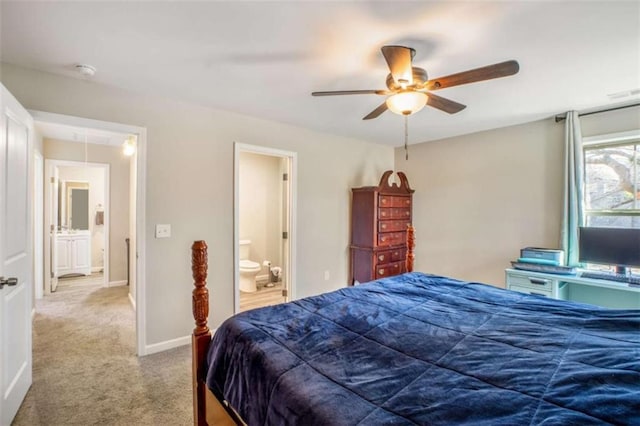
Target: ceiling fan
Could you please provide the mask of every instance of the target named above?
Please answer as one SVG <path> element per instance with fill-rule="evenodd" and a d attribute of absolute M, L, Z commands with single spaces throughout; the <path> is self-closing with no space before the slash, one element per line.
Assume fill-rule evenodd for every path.
<path fill-rule="evenodd" d="M 367 120 L 376 118 L 388 109 L 395 113 L 406 116 L 417 112 L 427 105 L 451 114 L 458 113 L 467 106 L 437 95 L 432 91 L 460 85 L 498 78 L 516 74 L 519 70 L 519 65 L 517 61 L 511 60 L 429 80 L 424 69 L 412 66 L 412 60 L 416 52 L 413 48 L 402 46 L 388 45 L 381 48 L 382 53 L 388 65 L 390 72 L 386 79 L 387 90 L 353 90 L 312 92 L 313 96 L 372 94 L 387 96 L 386 101 L 362 119 Z"/>

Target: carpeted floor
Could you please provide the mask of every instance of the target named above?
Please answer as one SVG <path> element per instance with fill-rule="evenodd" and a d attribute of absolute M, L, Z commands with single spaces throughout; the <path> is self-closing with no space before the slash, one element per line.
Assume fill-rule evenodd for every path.
<path fill-rule="evenodd" d="M 85 285 L 75 284 L 59 285 L 58 291 L 37 302 L 33 333 L 33 384 L 14 421 L 13 425 L 187 425 L 192 424 L 191 367 L 191 347 L 187 346 L 140 358 L 135 355 L 135 323 L 134 312 L 128 299 L 126 286 L 107 288 L 89 282 Z"/>

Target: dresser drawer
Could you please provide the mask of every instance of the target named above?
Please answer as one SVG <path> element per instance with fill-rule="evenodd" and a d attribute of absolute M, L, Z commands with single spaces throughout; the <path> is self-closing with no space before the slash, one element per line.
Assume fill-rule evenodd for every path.
<path fill-rule="evenodd" d="M 508 275 L 507 281 L 507 285 L 510 289 L 514 286 L 526 287 L 531 289 L 535 289 L 544 292 L 546 291 L 551 292 L 553 287 L 553 281 L 549 279 L 539 278 L 531 276 L 512 275 Z"/>
<path fill-rule="evenodd" d="M 383 195 L 379 195 L 379 207 L 407 207 L 407 208 L 411 206 L 411 196 L 397 196 Z"/>
<path fill-rule="evenodd" d="M 511 285 L 507 288 L 510 290 L 519 292 L 527 294 L 530 294 L 542 296 L 551 298 L 552 296 L 552 292 L 550 291 L 546 291 L 542 289 L 537 289 L 515 285 Z"/>
<path fill-rule="evenodd" d="M 375 260 L 374 265 L 383 265 L 391 262 L 404 261 L 406 254 L 406 249 L 396 249 L 394 250 L 387 250 L 378 252 L 375 256 Z"/>
<path fill-rule="evenodd" d="M 400 274 L 405 272 L 406 270 L 404 262 L 396 262 L 388 264 L 376 266 L 375 274 L 376 272 L 376 278 L 383 278 Z"/>
<path fill-rule="evenodd" d="M 394 261 L 405 261 L 406 259 L 406 250 L 404 249 L 397 249 L 391 251 L 391 260 Z"/>
<path fill-rule="evenodd" d="M 406 237 L 406 232 L 388 232 L 384 233 L 378 233 L 378 246 L 384 246 L 397 245 L 405 243 Z"/>
<path fill-rule="evenodd" d="M 382 251 L 375 254 L 375 260 L 374 265 L 381 265 L 386 264 L 392 262 L 392 252 L 393 251 L 390 250 L 386 251 Z"/>
<path fill-rule="evenodd" d="M 386 208 L 380 207 L 378 210 L 380 220 L 381 219 L 405 219 L 409 220 L 411 217 L 411 211 L 409 207 L 405 208 Z"/>
<path fill-rule="evenodd" d="M 382 220 L 384 221 L 379 221 L 378 226 L 378 232 L 404 231 L 406 231 L 409 221 L 403 220 Z"/>

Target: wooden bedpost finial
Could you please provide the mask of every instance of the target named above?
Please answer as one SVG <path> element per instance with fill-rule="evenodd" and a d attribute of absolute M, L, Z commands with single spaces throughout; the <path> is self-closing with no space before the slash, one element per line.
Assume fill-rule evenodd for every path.
<path fill-rule="evenodd" d="M 210 331 L 207 324 L 209 309 L 208 291 L 206 287 L 207 271 L 208 267 L 207 244 L 203 240 L 193 242 L 192 249 L 192 270 L 195 288 L 192 293 L 192 305 L 193 315 L 196 325 L 194 332 L 194 336 L 203 335 Z"/>
<path fill-rule="evenodd" d="M 407 249 L 406 264 L 406 268 L 407 272 L 413 272 L 415 255 L 414 253 L 415 243 L 415 233 L 414 228 L 411 224 L 407 224 Z"/>

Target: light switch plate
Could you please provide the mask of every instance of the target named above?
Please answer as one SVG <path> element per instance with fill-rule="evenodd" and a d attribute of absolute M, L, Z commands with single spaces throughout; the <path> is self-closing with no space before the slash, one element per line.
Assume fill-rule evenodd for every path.
<path fill-rule="evenodd" d="M 155 228 L 155 237 L 158 238 L 169 238 L 171 235 L 171 225 L 169 224 L 157 224 Z"/>

